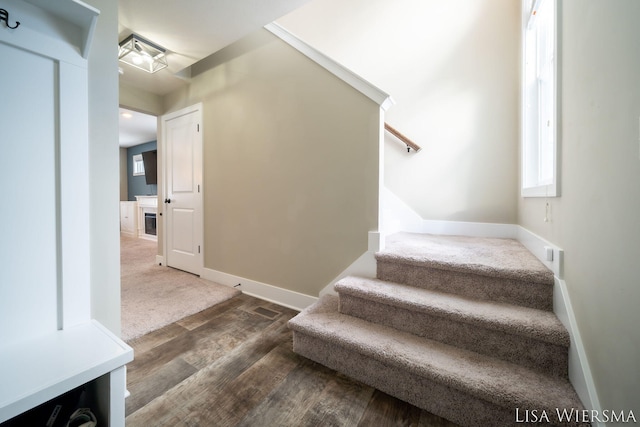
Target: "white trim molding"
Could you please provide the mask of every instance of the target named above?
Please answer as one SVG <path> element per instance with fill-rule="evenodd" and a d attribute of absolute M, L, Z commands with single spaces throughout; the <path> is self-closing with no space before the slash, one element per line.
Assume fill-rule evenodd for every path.
<path fill-rule="evenodd" d="M 514 226 L 517 227 L 515 238 L 527 248 L 531 252 L 548 268 L 552 271 L 557 278 L 564 279 L 564 271 L 563 267 L 564 257 L 564 251 L 560 248 L 547 241 L 539 236 L 520 226 Z"/>
<path fill-rule="evenodd" d="M 486 223 L 463 222 L 453 221 L 429 220 L 423 220 L 421 232 L 423 233 L 445 235 L 457 235 L 477 237 L 508 238 L 516 238 L 516 225 L 510 224 Z"/>
<path fill-rule="evenodd" d="M 381 90 L 361 77 L 308 44 L 275 22 L 273 22 L 263 27 L 267 30 L 336 76 L 375 102 L 385 111 L 395 103 L 390 95 Z"/>
<path fill-rule="evenodd" d="M 566 283 L 564 279 L 564 251 L 560 248 L 547 241 L 539 236 L 520 226 L 516 226 L 517 230 L 516 238 L 544 264 L 554 272 L 553 310 L 558 318 L 569 332 L 571 343 L 569 350 L 569 379 L 585 407 L 591 410 L 597 410 L 600 414 L 602 409 L 599 400 L 584 346 L 572 306 Z M 597 426 L 603 426 L 603 423 L 593 422 Z"/>
<path fill-rule="evenodd" d="M 425 220 L 408 205 L 385 186 L 381 192 L 383 217 L 382 228 L 382 237 L 401 231 L 408 232 L 447 235 L 461 235 L 479 237 L 517 238 L 517 226 L 513 224 L 487 223 L 434 220 Z"/>
<path fill-rule="evenodd" d="M 555 283 L 553 297 L 553 301 L 554 313 L 569 332 L 571 344 L 569 350 L 569 377 L 573 386 L 586 408 L 602 413 L 602 408 L 597 393 L 590 367 L 573 310 L 567 288 L 566 282 L 555 276 Z M 591 422 L 594 427 L 604 427 L 605 423 L 595 420 Z"/>
<path fill-rule="evenodd" d="M 241 290 L 245 294 L 278 304 L 295 310 L 300 311 L 316 302 L 318 298 L 253 280 L 230 274 L 207 268 L 203 268 L 202 278 L 230 287 Z"/>

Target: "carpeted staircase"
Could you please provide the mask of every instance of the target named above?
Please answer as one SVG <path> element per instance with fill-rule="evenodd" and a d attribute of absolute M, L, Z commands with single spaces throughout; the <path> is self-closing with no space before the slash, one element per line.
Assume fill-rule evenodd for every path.
<path fill-rule="evenodd" d="M 386 249 L 377 254 L 377 279 L 347 277 L 335 284 L 339 296 L 327 295 L 292 319 L 288 325 L 293 331 L 295 352 L 442 417 L 464 426 L 507 426 L 539 423 L 543 425 L 585 425 L 576 422 L 575 411 L 584 408 L 568 380 L 568 358 L 569 334 L 552 312 L 553 274 L 517 241 L 508 239 L 493 239 L 399 233 L 388 238 Z"/>

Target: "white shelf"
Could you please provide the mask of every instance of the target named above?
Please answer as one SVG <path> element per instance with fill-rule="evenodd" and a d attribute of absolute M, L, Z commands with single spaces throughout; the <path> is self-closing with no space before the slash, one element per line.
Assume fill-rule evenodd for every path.
<path fill-rule="evenodd" d="M 100 11 L 93 7 L 79 0 L 59 0 L 55 2 L 48 0 L 24 0 L 46 11 L 69 23 L 78 27 L 81 31 L 81 37 L 77 41 L 81 56 L 86 59 L 88 55 L 95 28 Z"/>
<path fill-rule="evenodd" d="M 0 389 L 0 422 L 3 422 L 51 399 L 119 368 L 133 360 L 133 349 L 118 338 L 96 321 L 92 320 L 86 323 L 24 341 L 18 344 L 0 350 L 0 376 L 3 385 Z"/>

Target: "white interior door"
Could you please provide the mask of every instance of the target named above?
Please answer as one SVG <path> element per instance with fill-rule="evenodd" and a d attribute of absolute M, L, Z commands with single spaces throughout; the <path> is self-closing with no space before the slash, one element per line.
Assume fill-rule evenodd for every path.
<path fill-rule="evenodd" d="M 202 149 L 201 104 L 199 104 L 162 117 L 162 133 L 165 163 L 165 194 L 164 201 L 165 249 L 166 265 L 175 268 L 200 275 L 203 267 L 202 184 Z"/>

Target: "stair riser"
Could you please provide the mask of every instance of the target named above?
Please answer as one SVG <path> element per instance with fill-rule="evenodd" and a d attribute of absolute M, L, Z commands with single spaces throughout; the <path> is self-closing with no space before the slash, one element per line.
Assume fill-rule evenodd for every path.
<path fill-rule="evenodd" d="M 351 349 L 315 337 L 295 330 L 293 334 L 294 351 L 299 354 L 366 384 L 446 419 L 465 427 L 507 426 L 531 424 L 516 423 L 516 406 L 506 408 L 458 389 L 446 383 L 423 377 L 396 367 L 385 364 Z M 577 427 L 575 423 L 561 423 L 557 420 L 551 419 L 551 423 L 546 425 Z M 554 412 L 549 410 L 550 417 L 553 418 Z M 520 412 L 525 413 L 526 409 L 521 407 Z"/>
<path fill-rule="evenodd" d="M 356 352 L 299 332 L 293 332 L 293 351 L 368 385 L 458 424 L 469 427 L 508 426 L 513 424 L 515 412 L 498 406 L 490 402 L 476 398 L 458 390 L 442 385 L 394 367 L 389 366 Z"/>
<path fill-rule="evenodd" d="M 458 320 L 393 306 L 340 292 L 340 313 L 387 326 L 447 344 L 466 349 L 528 367 L 548 375 L 568 378 L 568 348 L 530 338 L 489 329 L 480 325 L 466 323 Z"/>
<path fill-rule="evenodd" d="M 446 292 L 476 299 L 501 302 L 544 310 L 551 311 L 553 306 L 553 285 L 523 282 L 518 280 L 490 277 L 473 274 L 406 264 L 377 259 L 377 278 L 381 280 L 390 281 L 437 291 Z"/>

